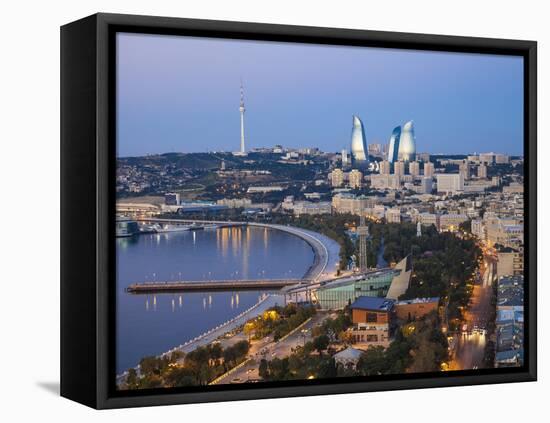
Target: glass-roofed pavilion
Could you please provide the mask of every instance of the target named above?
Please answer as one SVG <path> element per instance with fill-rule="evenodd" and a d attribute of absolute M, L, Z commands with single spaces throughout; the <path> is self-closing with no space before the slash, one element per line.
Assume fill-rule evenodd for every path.
<path fill-rule="evenodd" d="M 344 278 L 328 283 L 317 290 L 316 294 L 318 302 L 322 309 L 340 309 L 352 303 L 360 296 L 385 297 L 394 277 L 400 274 L 400 270 L 388 269 L 382 269 L 364 275 Z"/>

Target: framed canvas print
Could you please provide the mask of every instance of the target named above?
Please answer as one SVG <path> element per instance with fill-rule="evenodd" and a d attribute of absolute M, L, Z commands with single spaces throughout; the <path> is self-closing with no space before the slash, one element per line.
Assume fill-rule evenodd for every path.
<path fill-rule="evenodd" d="M 97 14 L 61 27 L 61 148 L 62 162 L 61 395 L 95 408 L 106 408 L 525 381 L 536 380 L 536 42 L 104 14 Z"/>

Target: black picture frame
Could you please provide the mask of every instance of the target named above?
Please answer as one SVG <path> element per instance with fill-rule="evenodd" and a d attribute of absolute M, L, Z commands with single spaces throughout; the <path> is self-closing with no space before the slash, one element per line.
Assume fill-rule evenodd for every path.
<path fill-rule="evenodd" d="M 537 287 L 536 231 L 537 227 L 536 171 L 537 109 L 537 44 L 533 41 L 526 41 L 372 31 L 125 15 L 99 13 L 68 24 L 61 28 L 61 395 L 97 409 L 344 393 L 532 381 L 537 378 Z M 115 329 L 114 279 L 115 271 L 114 232 L 115 194 L 114 189 L 115 161 L 115 52 L 114 35 L 119 31 L 158 34 L 188 35 L 237 39 L 378 47 L 423 50 L 516 55 L 524 57 L 524 138 L 525 178 L 525 365 L 519 368 L 475 370 L 362 378 L 290 382 L 216 386 L 197 389 L 167 389 L 117 392 L 114 388 L 114 351 Z"/>

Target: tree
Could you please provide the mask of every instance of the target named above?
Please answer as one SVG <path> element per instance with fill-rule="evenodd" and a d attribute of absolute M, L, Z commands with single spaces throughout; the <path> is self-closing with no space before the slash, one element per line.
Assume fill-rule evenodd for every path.
<path fill-rule="evenodd" d="M 471 220 L 466 220 L 468 221 L 462 222 L 459 225 L 459 229 L 467 233 L 471 233 Z"/>
<path fill-rule="evenodd" d="M 171 370 L 166 377 L 166 382 L 169 386 L 173 387 L 190 386 L 196 385 L 195 378 L 192 372 L 189 368 L 183 367 L 176 367 Z"/>
<path fill-rule="evenodd" d="M 336 377 L 337 375 L 337 370 L 335 361 L 332 357 L 328 357 L 328 359 L 323 359 L 319 365 L 317 375 L 320 378 L 329 378 Z"/>
<path fill-rule="evenodd" d="M 435 344 L 433 343 L 425 341 L 420 344 L 419 348 L 414 351 L 413 360 L 412 364 L 408 370 L 411 373 L 416 373 L 431 372 L 440 370 L 436 359 Z"/>
<path fill-rule="evenodd" d="M 326 349 L 328 346 L 330 342 L 329 337 L 326 335 L 321 335 L 315 338 L 314 337 L 313 343 L 314 349 L 318 351 L 320 355 L 322 355 L 322 351 Z"/>
<path fill-rule="evenodd" d="M 269 379 L 269 376 L 268 363 L 266 359 L 262 359 L 260 362 L 259 369 L 259 375 L 262 379 L 267 380 Z"/>
<path fill-rule="evenodd" d="M 137 387 L 139 381 L 138 380 L 137 373 L 135 369 L 131 367 L 128 371 L 128 374 L 126 379 L 126 383 L 129 389 L 133 389 Z"/>
<path fill-rule="evenodd" d="M 373 346 L 375 347 L 370 347 L 363 353 L 358 362 L 357 366 L 357 370 L 363 375 L 367 376 L 384 374 L 387 370 L 387 367 L 389 363 L 386 357 L 383 347 L 379 346 Z"/>
<path fill-rule="evenodd" d="M 284 380 L 288 378 L 288 358 L 280 359 L 276 357 L 269 362 L 269 370 L 270 376 L 272 380 Z"/>
<path fill-rule="evenodd" d="M 147 356 L 142 359 L 139 364 L 140 365 L 140 369 L 143 375 L 147 376 L 153 374 L 158 374 L 160 369 L 159 368 L 159 359 L 153 356 Z"/>
<path fill-rule="evenodd" d="M 215 343 L 210 346 L 210 358 L 216 362 L 216 363 L 222 358 L 223 354 L 223 349 L 219 343 Z"/>

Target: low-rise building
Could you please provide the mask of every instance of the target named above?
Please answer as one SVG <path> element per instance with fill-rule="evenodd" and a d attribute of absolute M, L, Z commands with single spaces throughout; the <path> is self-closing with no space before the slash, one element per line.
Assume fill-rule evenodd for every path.
<path fill-rule="evenodd" d="M 430 226 L 432 225 L 439 229 L 439 217 L 437 214 L 433 213 L 419 213 L 417 217 L 417 221 L 418 221 L 424 226 Z"/>
<path fill-rule="evenodd" d="M 292 209 L 293 213 L 298 216 L 301 215 L 310 215 L 327 214 L 331 214 L 332 209 L 331 202 L 316 202 L 301 201 L 293 203 Z"/>
<path fill-rule="evenodd" d="M 519 183 L 510 183 L 510 185 L 506 186 L 503 187 L 503 193 L 508 193 L 506 194 L 515 193 L 523 193 L 524 191 L 524 185 Z"/>
<path fill-rule="evenodd" d="M 400 223 L 401 221 L 401 210 L 398 208 L 391 208 L 385 211 L 385 218 L 387 223 Z"/>
<path fill-rule="evenodd" d="M 226 206 L 230 208 L 243 208 L 251 206 L 252 202 L 252 200 L 245 198 L 226 198 L 218 200 L 217 199 L 217 204 Z"/>
<path fill-rule="evenodd" d="M 417 298 L 409 300 L 405 300 L 399 301 L 394 304 L 394 310 L 396 318 L 407 321 L 419 319 L 433 311 L 437 311 L 439 303 L 439 297 L 432 297 L 428 298 Z"/>
<path fill-rule="evenodd" d="M 511 248 L 502 248 L 497 252 L 496 275 L 497 277 L 506 276 L 515 276 L 524 274 L 524 255 L 522 250 L 518 250 Z"/>
<path fill-rule="evenodd" d="M 261 193 L 278 192 L 282 191 L 285 189 L 281 186 L 252 186 L 248 188 L 247 192 L 250 193 Z"/>
<path fill-rule="evenodd" d="M 386 269 L 369 272 L 363 274 L 340 278 L 325 283 L 316 291 L 317 299 L 321 309 L 330 310 L 342 309 L 355 301 L 360 296 L 385 297 L 389 290 L 395 277 L 400 274 L 400 270 Z"/>
<path fill-rule="evenodd" d="M 363 353 L 363 351 L 356 349 L 352 347 L 349 347 L 335 354 L 333 357 L 337 366 L 339 365 L 345 368 L 350 368 L 355 369 Z"/>
<path fill-rule="evenodd" d="M 496 344 L 495 367 L 502 367 L 519 366 L 523 365 L 524 337 L 524 280 L 523 276 L 507 276 L 498 278 L 497 287 L 497 303 L 496 307 L 497 311 L 496 322 Z"/>
<path fill-rule="evenodd" d="M 461 172 L 457 174 L 436 174 L 437 182 L 437 192 L 439 193 L 455 195 L 464 191 L 464 176 Z"/>
<path fill-rule="evenodd" d="M 379 220 L 385 217 L 386 212 L 386 208 L 383 204 L 378 204 L 373 207 L 369 207 L 364 210 L 364 213 L 365 217 L 376 220 Z"/>
<path fill-rule="evenodd" d="M 477 237 L 480 241 L 484 241 L 486 240 L 486 236 L 485 225 L 482 219 L 473 219 L 471 223 L 471 231 L 473 235 Z"/>
<path fill-rule="evenodd" d="M 174 193 L 170 192 L 172 193 L 165 193 L 164 200 L 164 204 L 170 206 L 175 206 L 179 205 L 181 200 L 180 197 L 180 193 Z"/>
<path fill-rule="evenodd" d="M 486 223 L 486 239 L 490 246 L 499 244 L 505 247 L 518 248 L 524 244 L 524 226 L 514 218 L 509 219 L 501 218 L 492 219 Z"/>
<path fill-rule="evenodd" d="M 353 327 L 349 328 L 353 344 L 361 348 L 368 348 L 372 346 L 380 346 L 387 348 L 390 343 L 390 338 L 391 316 L 394 305 L 394 301 L 389 299 L 362 296 L 357 298 L 351 306 Z"/>
<path fill-rule="evenodd" d="M 389 189 L 396 190 L 400 188 L 400 179 L 399 175 L 381 174 L 377 175 L 375 174 L 370 175 L 371 188 L 374 189 L 384 190 Z"/>
<path fill-rule="evenodd" d="M 442 232 L 454 232 L 458 231 L 460 224 L 469 220 L 467 215 L 462 214 L 443 214 L 439 216 L 439 230 Z"/>
<path fill-rule="evenodd" d="M 375 205 L 377 200 L 376 197 L 356 196 L 352 194 L 346 193 L 339 193 L 341 194 L 334 195 L 332 199 L 332 208 L 335 213 L 347 213 L 359 215 L 366 209 Z"/>

